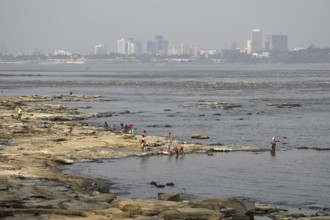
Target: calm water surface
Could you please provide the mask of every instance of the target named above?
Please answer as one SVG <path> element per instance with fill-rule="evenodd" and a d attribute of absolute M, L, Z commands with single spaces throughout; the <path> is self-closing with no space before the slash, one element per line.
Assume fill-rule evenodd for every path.
<path fill-rule="evenodd" d="M 68 168 L 65 172 L 73 173 L 84 176 L 106 179 L 115 183 L 110 190 L 115 193 L 135 198 L 157 198 L 158 192 L 179 192 L 189 198 L 197 199 L 214 198 L 242 198 L 274 205 L 279 208 L 294 209 L 301 209 L 308 212 L 329 212 L 330 190 L 330 159 L 330 151 L 323 152 L 312 150 L 292 150 L 288 151 L 279 151 L 274 158 L 267 152 L 255 153 L 245 152 L 217 153 L 210 157 L 205 154 L 188 154 L 182 158 L 164 156 L 136 157 L 114 160 L 106 160 L 101 163 L 78 163 Z M 174 182 L 175 186 L 158 189 L 149 183 L 153 181 L 164 183 Z"/>

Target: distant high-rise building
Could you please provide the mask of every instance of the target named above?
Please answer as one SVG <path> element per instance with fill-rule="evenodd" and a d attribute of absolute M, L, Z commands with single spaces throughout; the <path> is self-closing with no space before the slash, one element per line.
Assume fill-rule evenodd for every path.
<path fill-rule="evenodd" d="M 185 55 L 191 55 L 191 49 L 190 45 L 186 43 L 182 43 L 180 46 L 180 54 Z"/>
<path fill-rule="evenodd" d="M 249 53 L 260 52 L 262 51 L 262 33 L 260 29 L 253 29 L 251 33 L 251 38 L 249 42 L 248 49 L 248 51 Z"/>
<path fill-rule="evenodd" d="M 196 46 L 195 45 L 192 49 L 192 53 L 194 57 L 195 55 L 195 57 L 200 55 L 200 52 L 198 47 Z"/>
<path fill-rule="evenodd" d="M 104 45 L 96 45 L 95 47 L 94 54 L 96 55 L 103 56 L 101 55 L 106 55 L 107 53 L 107 47 Z"/>
<path fill-rule="evenodd" d="M 140 40 L 136 40 L 133 38 L 124 39 L 126 38 L 120 38 L 122 39 L 117 40 L 117 52 L 124 55 L 133 55 L 133 54 L 137 55 L 142 54 L 142 41 Z"/>
<path fill-rule="evenodd" d="M 126 47 L 127 49 L 126 53 L 127 55 L 131 55 L 136 54 L 136 47 L 134 41 L 134 39 L 132 38 L 130 38 L 126 40 L 126 45 L 127 43 Z"/>
<path fill-rule="evenodd" d="M 170 46 L 168 49 L 168 55 L 178 55 L 179 54 L 178 49 L 176 46 Z"/>
<path fill-rule="evenodd" d="M 154 41 L 152 40 L 148 40 L 147 43 L 146 50 L 147 54 L 155 54 L 156 50 L 156 46 Z"/>
<path fill-rule="evenodd" d="M 136 54 L 139 55 L 143 53 L 142 46 L 142 40 L 136 40 L 134 41 L 136 49 Z"/>
<path fill-rule="evenodd" d="M 265 49 L 269 50 L 270 51 L 287 51 L 288 49 L 288 39 L 287 35 L 272 35 L 267 39 Z"/>
<path fill-rule="evenodd" d="M 156 36 L 155 37 L 155 41 L 151 40 L 149 40 L 148 39 L 147 44 L 146 51 L 147 49 L 147 54 L 166 55 L 168 52 L 169 48 L 169 44 L 167 40 L 164 40 L 162 36 L 158 35 Z"/>
<path fill-rule="evenodd" d="M 126 39 L 122 38 L 120 39 L 118 39 L 117 42 L 117 53 L 125 55 L 127 55 L 127 43 Z"/>
<path fill-rule="evenodd" d="M 159 35 L 157 35 L 156 37 L 155 35 L 156 45 L 156 53 L 160 55 L 162 55 L 167 54 L 168 48 L 168 41 L 163 39 L 163 37 Z"/>
<path fill-rule="evenodd" d="M 251 40 L 247 40 L 246 52 L 248 53 L 252 53 L 251 50 Z"/>

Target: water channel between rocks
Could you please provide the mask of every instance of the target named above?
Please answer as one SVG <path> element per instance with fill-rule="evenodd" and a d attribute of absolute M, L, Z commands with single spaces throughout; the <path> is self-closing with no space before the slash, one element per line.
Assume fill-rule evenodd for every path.
<path fill-rule="evenodd" d="M 330 160 L 325 159 L 330 157 L 330 151 L 302 150 L 289 150 L 287 151 L 277 151 L 275 158 L 267 152 L 242 152 L 216 153 L 211 156 L 204 154 L 189 154 L 178 158 L 165 156 L 132 157 L 117 159 L 105 160 L 95 163 L 77 163 L 71 166 L 65 166 L 62 172 L 78 175 L 104 179 L 112 182 L 111 192 L 131 198 L 156 198 L 159 192 L 180 192 L 185 198 L 199 200 L 209 198 L 243 198 L 258 202 L 270 204 L 277 208 L 282 208 L 294 211 L 309 213 L 321 212 L 329 213 L 330 190 L 329 175 Z M 153 181 L 164 183 L 174 183 L 174 186 L 167 186 L 163 188 L 157 188 L 149 183 Z"/>

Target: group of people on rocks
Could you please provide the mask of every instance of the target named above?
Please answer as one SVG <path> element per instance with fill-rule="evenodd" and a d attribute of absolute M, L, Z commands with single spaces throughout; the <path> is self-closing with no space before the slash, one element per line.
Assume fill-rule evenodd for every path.
<path fill-rule="evenodd" d="M 173 151 L 174 151 L 177 156 L 180 155 L 185 155 L 184 149 L 183 146 L 178 145 L 174 146 L 172 132 L 170 131 L 166 137 L 167 143 L 166 150 L 169 156 L 171 156 Z M 141 135 L 141 139 L 140 146 L 142 152 L 144 152 L 148 150 L 149 144 L 147 140 L 147 135 L 145 129 Z M 121 123 L 121 132 L 124 133 L 133 134 L 133 124 L 125 124 Z M 276 141 L 275 137 L 273 137 L 270 143 L 271 145 L 270 151 L 272 156 L 275 156 L 276 148 Z"/>
<path fill-rule="evenodd" d="M 169 156 L 171 156 L 172 152 L 172 150 L 174 150 L 176 155 L 183 155 L 185 154 L 183 146 L 178 145 L 174 147 L 173 142 L 172 132 L 168 132 L 168 134 L 166 138 L 167 142 L 167 145 L 166 149 L 168 153 Z M 146 152 L 148 150 L 149 144 L 147 138 L 147 134 L 145 129 L 141 135 L 141 137 L 140 148 L 142 152 Z M 123 134 L 134 134 L 134 125 L 130 123 L 126 124 L 122 123 L 120 125 L 120 132 Z M 117 129 L 111 129 L 107 122 L 105 122 L 104 125 L 105 130 L 116 130 L 117 132 Z"/>
<path fill-rule="evenodd" d="M 183 146 L 177 145 L 174 148 L 173 141 L 172 132 L 169 132 L 166 138 L 167 140 L 167 151 L 169 156 L 171 156 L 173 148 L 175 152 L 175 153 L 177 156 L 181 155 L 185 155 L 184 149 Z M 142 152 L 145 152 L 149 146 L 149 144 L 147 140 L 147 135 L 145 129 L 142 134 L 141 144 L 140 144 Z"/>

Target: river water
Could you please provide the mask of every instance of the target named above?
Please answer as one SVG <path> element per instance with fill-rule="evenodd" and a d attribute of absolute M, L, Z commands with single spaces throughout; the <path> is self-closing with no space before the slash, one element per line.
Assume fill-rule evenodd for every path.
<path fill-rule="evenodd" d="M 156 197 L 159 190 L 151 187 L 149 181 L 175 182 L 174 188 L 165 187 L 162 191 L 180 191 L 191 197 L 198 199 L 214 197 L 241 197 L 282 207 L 306 210 L 313 212 L 329 212 L 330 194 L 330 140 L 329 136 L 330 124 L 329 116 L 330 102 L 330 64 L 314 65 L 307 64 L 301 65 L 132 65 L 10 65 L 0 64 L 0 96 L 5 97 L 32 94 L 44 95 L 67 94 L 71 91 L 75 94 L 101 95 L 113 100 L 109 102 L 82 102 L 69 104 L 90 105 L 94 108 L 81 111 L 102 112 L 118 112 L 116 117 L 91 119 L 87 122 L 96 126 L 102 126 L 105 120 L 110 125 L 117 126 L 121 123 L 133 123 L 139 132 L 146 130 L 149 135 L 165 136 L 171 130 L 175 138 L 191 143 L 196 143 L 190 137 L 194 132 L 211 137 L 206 140 L 197 140 L 203 144 L 222 144 L 230 146 L 254 146 L 268 150 L 272 136 L 277 138 L 278 150 L 275 157 L 270 156 L 269 152 L 251 153 L 236 152 L 207 156 L 203 154 L 190 154 L 181 159 L 169 158 L 162 156 L 142 158 L 127 158 L 119 160 L 110 160 L 103 163 L 77 164 L 71 167 L 68 172 L 107 179 L 117 183 L 112 191 L 134 197 Z M 221 105 L 212 108 L 204 102 L 228 103 L 237 107 L 226 109 Z M 280 107 L 284 103 L 292 103 L 295 107 Z"/>

